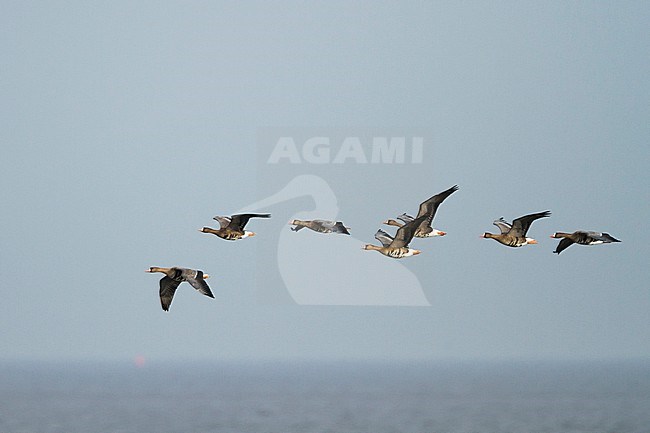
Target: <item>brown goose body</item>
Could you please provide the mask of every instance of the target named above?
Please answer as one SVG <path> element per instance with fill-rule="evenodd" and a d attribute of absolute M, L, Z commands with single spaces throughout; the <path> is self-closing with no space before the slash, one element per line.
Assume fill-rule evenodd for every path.
<path fill-rule="evenodd" d="M 453 193 L 458 190 L 458 185 L 455 185 L 450 188 L 440 193 L 433 196 L 420 204 L 416 219 L 424 216 L 428 217 L 422 221 L 415 231 L 414 237 L 422 238 L 440 236 L 445 236 L 446 232 L 433 228 L 431 225 L 436 212 L 440 204 Z M 397 217 L 398 221 L 391 219 L 384 222 L 384 224 L 400 227 L 414 220 L 415 218 L 405 213 Z"/>
<path fill-rule="evenodd" d="M 519 247 L 532 244 L 537 244 L 536 240 L 526 236 L 528 230 L 533 221 L 538 219 L 547 217 L 551 215 L 550 211 L 542 212 L 526 215 L 516 219 L 510 224 L 506 222 L 503 218 L 494 221 L 493 224 L 500 228 L 501 234 L 496 234 L 485 232 L 481 237 L 495 240 L 500 243 L 509 247 Z"/>
<path fill-rule="evenodd" d="M 192 269 L 177 267 L 166 268 L 158 267 L 151 267 L 144 272 L 154 273 L 159 272 L 166 275 L 160 281 L 160 289 L 159 293 L 162 309 L 168 311 L 174 296 L 176 290 L 181 282 L 187 282 L 193 287 L 201 293 L 209 297 L 215 298 L 205 280 L 210 276 L 201 271 Z"/>
<path fill-rule="evenodd" d="M 368 250 L 374 250 L 388 257 L 399 259 L 402 258 L 420 254 L 421 251 L 407 247 L 414 236 L 416 229 L 427 216 L 422 216 L 402 226 L 398 229 L 394 238 L 381 230 L 376 233 L 375 238 L 381 242 L 383 246 L 378 246 L 370 244 L 366 244 L 363 249 Z"/>
<path fill-rule="evenodd" d="M 303 228 L 307 228 L 317 232 L 326 234 L 335 233 L 350 235 L 349 231 L 349 227 L 347 227 L 340 221 L 318 220 L 300 220 L 294 219 L 289 223 L 294 226 L 290 229 L 297 232 Z"/>
<path fill-rule="evenodd" d="M 575 243 L 581 245 L 595 245 L 609 243 L 616 243 L 621 241 L 615 238 L 608 233 L 591 231 L 585 231 L 579 230 L 572 233 L 557 232 L 550 236 L 552 238 L 561 239 L 554 253 L 559 254 L 565 249 Z"/>
<path fill-rule="evenodd" d="M 216 229 L 208 227 L 204 227 L 198 230 L 204 233 L 208 233 L 213 234 L 225 240 L 230 240 L 232 241 L 247 238 L 255 235 L 254 232 L 244 230 L 244 228 L 250 219 L 251 218 L 270 218 L 270 214 L 256 214 L 249 213 L 245 214 L 237 214 L 230 217 L 224 216 L 215 216 L 214 219 L 220 223 L 220 228 Z"/>

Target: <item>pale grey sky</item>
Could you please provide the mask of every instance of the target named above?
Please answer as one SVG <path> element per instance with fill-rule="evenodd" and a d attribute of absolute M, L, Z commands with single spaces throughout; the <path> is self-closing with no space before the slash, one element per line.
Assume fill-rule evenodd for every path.
<path fill-rule="evenodd" d="M 290 2 L 117 2 L 103 4 L 83 2 L 5 2 L 0 19 L 0 126 L 2 148 L 0 262 L 3 301 L 0 305 L 0 357 L 4 359 L 132 359 L 139 354 L 150 360 L 195 359 L 343 358 L 347 359 L 650 358 L 650 299 L 648 261 L 650 98 L 650 5 L 646 2 L 412 2 L 408 3 Z M 288 230 L 287 217 L 311 204 L 304 199 L 271 206 L 272 220 L 251 222 L 259 236 L 232 244 L 196 231 L 215 215 L 232 213 L 260 200 L 287 183 L 284 174 L 261 170 L 270 150 L 263 139 L 268 131 L 307 131 L 422 135 L 426 138 L 422 165 L 388 165 L 367 175 L 364 167 L 302 166 L 293 174 L 330 174 L 339 199 L 339 213 L 360 240 L 371 243 L 381 220 L 405 211 L 415 212 L 420 201 L 453 185 L 461 186 L 440 208 L 434 225 L 450 233 L 444 238 L 418 241 L 424 254 L 401 262 L 419 278 L 431 307 L 302 306 L 294 304 L 275 274 L 260 282 L 259 252 L 274 251 L 279 229 Z M 169 313 L 162 312 L 157 295 L 159 277 L 142 272 L 150 266 L 190 266 L 210 272 L 215 301 L 181 286 Z M 512 250 L 480 237 L 497 217 L 513 218 L 549 208 L 553 216 L 534 223 L 530 232 L 541 244 Z M 577 229 L 606 230 L 623 243 L 594 247 L 573 246 L 558 257 L 550 233 Z M 369 251 L 380 267 L 391 260 Z"/>

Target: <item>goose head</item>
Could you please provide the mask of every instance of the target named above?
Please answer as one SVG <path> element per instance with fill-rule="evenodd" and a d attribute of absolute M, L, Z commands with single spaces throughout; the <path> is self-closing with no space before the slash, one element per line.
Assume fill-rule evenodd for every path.
<path fill-rule="evenodd" d="M 404 225 L 404 224 L 399 222 L 392 219 L 389 219 L 381 223 L 387 225 L 400 227 Z"/>

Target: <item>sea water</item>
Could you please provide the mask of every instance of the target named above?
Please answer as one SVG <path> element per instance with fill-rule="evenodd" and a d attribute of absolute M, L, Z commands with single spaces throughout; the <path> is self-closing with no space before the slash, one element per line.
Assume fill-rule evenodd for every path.
<path fill-rule="evenodd" d="M 226 362 L 148 363 L 140 366 L 120 363 L 5 363 L 0 364 L 0 433 L 37 433 L 54 432 L 77 433 L 112 432 L 137 433 L 222 432 L 307 433 L 311 432 L 374 433 L 405 432 L 450 433 L 601 432 L 605 433 L 650 432 L 650 362 L 486 362 L 482 363 L 422 362 L 407 363 L 385 362 Z"/>

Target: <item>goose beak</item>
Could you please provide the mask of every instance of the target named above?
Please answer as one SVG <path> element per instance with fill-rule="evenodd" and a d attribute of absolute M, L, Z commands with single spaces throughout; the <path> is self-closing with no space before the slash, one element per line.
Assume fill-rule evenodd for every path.
<path fill-rule="evenodd" d="M 154 272 L 150 269 L 146 269 L 145 272 L 150 273 Z"/>
<path fill-rule="evenodd" d="M 203 274 L 203 279 L 207 279 L 211 277 L 210 276 L 209 274 Z"/>
<path fill-rule="evenodd" d="M 534 240 L 536 239 L 532 239 L 527 242 L 529 244 L 538 244 L 538 241 Z"/>
<path fill-rule="evenodd" d="M 419 250 L 413 250 L 413 255 L 417 255 L 421 253 L 421 251 Z"/>
<path fill-rule="evenodd" d="M 447 233 L 448 232 L 440 231 L 439 236 L 445 236 Z"/>

